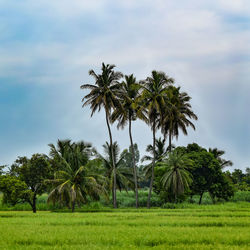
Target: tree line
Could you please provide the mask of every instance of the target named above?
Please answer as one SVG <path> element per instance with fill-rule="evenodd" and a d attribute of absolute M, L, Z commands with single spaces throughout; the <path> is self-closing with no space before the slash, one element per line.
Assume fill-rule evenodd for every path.
<path fill-rule="evenodd" d="M 107 199 L 111 196 L 113 207 L 117 208 L 116 190 L 135 190 L 135 208 L 139 207 L 138 188 L 148 187 L 148 194 L 147 207 L 150 208 L 152 190 L 164 200 L 170 202 L 181 202 L 188 196 L 199 194 L 201 203 L 203 194 L 208 191 L 214 202 L 221 199 L 226 200 L 234 194 L 234 180 L 230 173 L 225 173 L 221 170 L 226 166 L 231 166 L 232 162 L 220 158 L 225 152 L 215 148 L 207 150 L 194 143 L 187 146 L 175 148 L 172 142 L 173 138 L 178 138 L 180 130 L 187 136 L 187 127 L 196 128 L 192 121 L 198 119 L 190 104 L 191 97 L 175 85 L 174 79 L 159 71 L 152 71 L 151 75 L 144 80 L 137 81 L 133 74 L 123 76 L 123 74 L 114 70 L 115 66 L 103 63 L 100 75 L 90 69 L 89 74 L 94 77 L 95 84 L 84 84 L 80 88 L 91 90 L 82 98 L 83 106 L 91 106 L 91 117 L 96 111 L 105 110 L 105 118 L 110 140 L 103 145 L 104 154 L 98 153 L 89 142 L 72 142 L 68 140 L 58 140 L 57 145 L 49 144 L 50 150 L 50 155 L 36 154 L 29 159 L 25 157 L 19 157 L 11 166 L 7 172 L 0 171 L 0 190 L 3 194 L 3 202 L 13 205 L 19 202 L 27 202 L 31 205 L 33 212 L 36 212 L 36 203 L 37 195 L 48 192 L 48 202 L 57 203 L 70 208 L 74 211 L 76 205 L 80 205 L 90 200 L 99 200 L 101 196 Z M 139 165 L 139 153 L 137 145 L 133 142 L 132 129 L 132 122 L 139 118 L 148 124 L 152 132 L 152 145 L 148 145 L 146 150 L 149 154 L 142 158 L 142 162 L 146 161 L 146 165 Z M 116 123 L 118 129 L 128 125 L 130 147 L 121 153 L 118 144 L 113 139 L 110 125 Z M 162 138 L 156 138 L 157 129 L 162 132 Z"/>

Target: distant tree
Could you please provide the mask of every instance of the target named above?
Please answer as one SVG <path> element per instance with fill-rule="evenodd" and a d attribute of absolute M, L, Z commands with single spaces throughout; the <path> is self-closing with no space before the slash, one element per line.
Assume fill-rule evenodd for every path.
<path fill-rule="evenodd" d="M 32 197 L 31 202 L 29 202 L 32 207 L 32 211 L 36 214 L 36 205 L 37 195 L 41 194 L 46 190 L 45 179 L 50 178 L 52 174 L 51 165 L 50 165 L 48 157 L 45 155 L 39 154 L 35 154 L 29 159 L 26 157 L 19 157 L 11 167 L 9 173 L 13 176 L 19 177 L 21 181 L 23 181 L 32 192 Z"/>
<path fill-rule="evenodd" d="M 214 202 L 216 197 L 219 199 L 223 197 L 223 199 L 227 199 L 233 195 L 233 191 L 230 183 L 226 180 L 226 176 L 222 171 L 221 166 L 219 162 L 212 153 L 210 153 L 205 149 L 194 143 L 195 144 L 189 144 L 186 148 L 186 152 L 188 157 L 194 162 L 193 167 L 189 170 L 193 177 L 193 181 L 190 187 L 191 191 L 191 194 L 198 194 L 200 197 L 199 204 L 201 204 L 203 195 L 205 192 L 209 192 Z M 180 149 L 183 150 L 183 148 Z"/>
<path fill-rule="evenodd" d="M 54 179 L 48 180 L 47 183 L 52 183 L 54 187 L 50 193 L 48 197 L 48 202 L 54 202 L 58 201 L 72 208 L 72 212 L 74 212 L 76 204 L 80 205 L 81 204 L 87 202 L 87 197 L 95 198 L 105 191 L 103 187 L 97 180 L 103 178 L 96 173 L 92 173 L 88 166 L 88 162 L 90 155 L 92 151 L 91 144 L 85 143 L 83 141 L 76 143 L 72 143 L 69 139 L 64 141 L 58 141 L 57 147 L 52 144 L 49 144 L 50 148 L 50 155 L 55 161 L 59 166 L 59 170 L 55 172 Z"/>
<path fill-rule="evenodd" d="M 1 175 L 0 178 L 0 192 L 4 193 L 3 194 L 3 198 L 2 201 L 4 204 L 8 204 L 14 206 L 18 203 L 22 203 L 27 202 L 32 206 L 32 198 L 33 194 L 24 181 L 21 181 L 20 178 L 6 174 L 7 175 Z"/>
<path fill-rule="evenodd" d="M 83 89 L 90 89 L 90 93 L 85 96 L 82 100 L 83 104 L 83 107 L 90 105 L 92 111 L 91 116 L 97 111 L 100 111 L 101 108 L 104 108 L 106 116 L 106 122 L 108 129 L 110 140 L 111 149 L 113 144 L 113 140 L 110 126 L 110 122 L 111 110 L 121 106 L 119 98 L 121 95 L 121 83 L 118 82 L 123 76 L 121 72 L 114 72 L 115 65 L 111 65 L 102 63 L 102 74 L 96 74 L 94 70 L 90 70 L 88 74 L 95 78 L 95 85 L 85 84 L 80 87 Z M 116 175 L 115 162 L 113 162 L 114 176 L 114 182 L 113 189 L 114 196 L 113 205 L 115 209 L 117 207 L 116 200 Z M 114 159 L 114 156 L 111 158 Z"/>
<path fill-rule="evenodd" d="M 240 169 L 234 169 L 233 173 L 228 171 L 225 173 L 228 179 L 231 183 L 233 183 L 235 189 L 238 190 L 245 191 L 249 191 L 250 189 L 250 173 L 249 168 L 246 168 L 246 172 L 245 173 Z"/>
<path fill-rule="evenodd" d="M 129 167 L 129 168 L 133 169 L 132 149 L 130 145 L 128 149 L 124 149 L 121 154 L 120 157 L 123 158 L 123 163 L 122 163 L 125 167 Z M 138 146 L 135 142 L 134 147 L 134 151 L 135 159 L 136 169 L 137 167 L 138 162 L 139 164 L 140 157 L 140 153 L 138 147 Z"/>
<path fill-rule="evenodd" d="M 234 169 L 234 171 L 232 173 L 232 179 L 234 184 L 238 184 L 242 182 L 244 177 L 244 174 L 242 170 L 240 169 Z"/>
<path fill-rule="evenodd" d="M 250 190 L 250 169 L 248 166 L 246 169 L 245 180 Z"/>

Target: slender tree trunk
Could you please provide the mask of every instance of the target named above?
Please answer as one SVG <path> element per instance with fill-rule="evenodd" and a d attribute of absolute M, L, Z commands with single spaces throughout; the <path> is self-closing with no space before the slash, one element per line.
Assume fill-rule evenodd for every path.
<path fill-rule="evenodd" d="M 106 121 L 108 129 L 110 140 L 111 153 L 113 169 L 114 174 L 113 175 L 114 180 L 113 181 L 113 207 L 116 208 L 117 208 L 116 193 L 116 169 L 114 156 L 113 147 L 113 143 L 111 131 L 109 123 L 109 120 L 107 110 L 106 112 Z"/>
<path fill-rule="evenodd" d="M 76 201 L 72 202 L 72 214 L 75 210 L 75 202 Z"/>
<path fill-rule="evenodd" d="M 114 190 L 112 185 L 112 191 L 111 189 L 112 193 L 112 202 L 114 202 Z"/>
<path fill-rule="evenodd" d="M 33 213 L 36 213 L 36 194 L 34 193 L 32 201 L 32 209 Z"/>
<path fill-rule="evenodd" d="M 129 133 L 131 146 L 132 152 L 132 160 L 134 172 L 134 176 L 135 190 L 136 206 L 137 209 L 139 205 L 138 200 L 138 190 L 137 175 L 137 171 L 135 161 L 135 154 L 133 141 L 132 137 L 131 126 L 131 117 L 129 117 Z"/>
<path fill-rule="evenodd" d="M 169 151 L 171 154 L 172 141 L 172 137 L 171 130 L 169 130 Z"/>
<path fill-rule="evenodd" d="M 152 189 L 154 180 L 154 176 L 155 160 L 155 121 L 154 119 L 153 126 L 153 155 L 152 170 L 150 185 L 149 194 L 148 193 L 147 207 L 149 210 L 150 206 L 151 197 Z"/>
<path fill-rule="evenodd" d="M 200 205 L 202 201 L 203 193 L 203 191 L 200 195 L 199 204 Z"/>

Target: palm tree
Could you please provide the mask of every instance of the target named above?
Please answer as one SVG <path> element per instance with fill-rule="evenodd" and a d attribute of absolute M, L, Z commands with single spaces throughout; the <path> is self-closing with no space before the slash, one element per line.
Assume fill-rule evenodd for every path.
<path fill-rule="evenodd" d="M 102 161 L 103 170 L 103 174 L 106 178 L 108 182 L 106 183 L 107 189 L 107 190 L 111 190 L 112 194 L 112 199 L 114 199 L 114 187 L 113 189 L 114 181 L 114 172 L 112 155 L 112 151 L 113 151 L 114 158 L 116 174 L 116 183 L 117 187 L 120 191 L 123 189 L 128 190 L 128 188 L 133 181 L 133 176 L 130 170 L 130 168 L 124 167 L 123 160 L 124 160 L 124 156 L 119 156 L 120 150 L 118 145 L 115 141 L 112 146 L 113 146 L 113 150 L 111 148 L 110 144 L 107 141 L 103 146 L 104 151 L 104 155 L 103 156 L 99 154 L 98 156 Z"/>
<path fill-rule="evenodd" d="M 135 195 L 136 197 L 136 207 L 137 209 L 139 204 L 138 201 L 138 188 L 137 171 L 135 161 L 135 152 L 133 140 L 132 135 L 132 121 L 135 121 L 137 117 L 142 118 L 140 119 L 146 120 L 146 114 L 145 109 L 141 108 L 142 109 L 138 109 L 138 99 L 140 96 L 140 92 L 141 86 L 136 82 L 136 78 L 132 74 L 128 76 L 126 74 L 125 79 L 126 80 L 122 82 L 122 91 L 123 89 L 122 98 L 122 106 L 115 109 L 111 117 L 112 121 L 113 122 L 117 120 L 118 120 L 118 126 L 117 124 L 118 130 L 121 126 L 122 130 L 128 122 L 129 124 L 129 132 L 130 142 L 132 154 L 132 159 L 134 174 Z"/>
<path fill-rule="evenodd" d="M 185 190 L 188 189 L 192 181 L 192 179 L 188 170 L 187 169 L 193 165 L 193 164 L 192 160 L 187 157 L 186 155 L 181 153 L 176 150 L 171 153 L 170 153 L 168 158 L 164 160 L 161 164 L 165 169 L 165 173 L 161 179 L 162 184 L 167 190 L 171 190 L 175 197 L 175 201 L 177 201 L 177 196 L 184 193 Z"/>
<path fill-rule="evenodd" d="M 142 96 L 141 94 L 141 99 L 143 103 L 142 107 L 145 107 L 147 110 L 148 121 L 151 127 L 153 134 L 153 152 L 152 171 L 149 192 L 148 196 L 147 207 L 150 208 L 150 203 L 154 177 L 155 157 L 156 159 L 155 150 L 155 135 L 157 127 L 157 120 L 162 120 L 163 115 L 167 100 L 166 99 L 167 92 L 167 88 L 170 84 L 175 83 L 173 79 L 168 77 L 164 72 L 152 71 L 152 75 L 145 80 L 141 82 L 143 89 Z"/>
<path fill-rule="evenodd" d="M 167 150 L 165 147 L 165 140 L 161 138 L 155 140 L 155 164 L 156 165 L 162 161 L 166 156 L 167 154 Z M 146 148 L 146 152 L 150 153 L 149 154 L 142 157 L 141 162 L 148 161 L 150 161 L 150 164 L 146 165 L 143 169 L 147 178 L 150 178 L 150 174 L 152 171 L 152 165 L 154 152 L 153 147 L 150 143 Z"/>
<path fill-rule="evenodd" d="M 121 85 L 119 81 L 123 75 L 121 72 L 114 72 L 115 65 L 111 65 L 102 63 L 102 74 L 96 74 L 93 69 L 89 71 L 89 74 L 94 77 L 95 81 L 95 85 L 85 84 L 80 87 L 83 89 L 90 89 L 90 93 L 85 96 L 82 100 L 83 104 L 82 106 L 90 105 L 92 111 L 91 116 L 97 111 L 99 112 L 103 107 L 106 114 L 106 122 L 108 129 L 110 141 L 111 148 L 112 148 L 113 142 L 110 125 L 110 120 L 111 110 L 116 108 L 116 107 L 120 106 L 120 102 L 118 97 L 121 93 Z M 113 161 L 114 175 L 114 201 L 113 205 L 115 209 L 117 207 L 116 200 L 116 175 L 114 157 L 112 157 Z"/>
<path fill-rule="evenodd" d="M 59 201 L 63 203 L 72 208 L 72 212 L 74 212 L 76 203 L 79 205 L 82 203 L 87 202 L 87 197 L 89 196 L 95 198 L 105 191 L 102 186 L 97 182 L 98 176 L 91 173 L 88 167 L 88 160 L 90 156 L 91 149 L 91 145 L 83 142 L 73 143 L 69 140 L 61 141 L 58 140 L 57 147 L 52 144 L 49 144 L 50 148 L 50 156 L 53 157 L 53 164 L 57 165 L 57 170 L 54 175 L 54 179 L 46 181 L 54 186 L 48 197 L 48 202 L 52 202 Z"/>
<path fill-rule="evenodd" d="M 167 96 L 168 94 L 168 101 L 163 121 L 159 125 L 162 129 L 162 134 L 163 132 L 165 139 L 168 134 L 169 140 L 169 150 L 171 153 L 172 145 L 172 138 L 175 137 L 178 139 L 179 133 L 179 129 L 181 129 L 184 134 L 187 135 L 187 127 L 190 126 L 195 130 L 195 126 L 194 125 L 190 120 L 191 119 L 197 120 L 198 118 L 197 117 L 191 109 L 191 105 L 190 103 L 191 97 L 185 92 L 180 92 L 180 87 L 169 86 L 168 89 Z"/>
<path fill-rule="evenodd" d="M 213 148 L 209 148 L 209 152 L 213 154 L 215 158 L 219 161 L 221 168 L 227 167 L 228 166 L 232 166 L 233 164 L 233 162 L 229 160 L 226 160 L 220 157 L 225 154 L 225 151 L 221 150 L 220 150 L 217 148 L 211 149 Z"/>

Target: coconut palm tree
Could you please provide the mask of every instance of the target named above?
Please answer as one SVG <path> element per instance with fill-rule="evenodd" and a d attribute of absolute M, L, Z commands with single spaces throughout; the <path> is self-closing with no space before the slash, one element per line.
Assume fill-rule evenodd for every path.
<path fill-rule="evenodd" d="M 111 110 L 117 108 L 115 107 L 121 106 L 118 98 L 121 93 L 121 85 L 119 81 L 123 76 L 121 72 L 114 72 L 115 65 L 111 65 L 102 63 L 102 74 L 96 74 L 94 70 L 89 70 L 89 74 L 94 77 L 95 81 L 95 85 L 85 84 L 80 87 L 83 89 L 90 89 L 90 93 L 86 95 L 82 100 L 83 104 L 83 107 L 90 105 L 92 111 L 91 116 L 97 111 L 99 112 L 103 107 L 106 114 L 106 122 L 108 129 L 110 141 L 111 148 L 112 148 L 113 142 L 111 130 L 110 125 L 110 120 Z M 116 178 L 115 163 L 113 160 L 114 176 L 114 201 L 113 205 L 115 209 L 117 207 L 116 200 Z M 114 159 L 114 157 L 111 158 Z"/>
<path fill-rule="evenodd" d="M 192 110 L 190 102 L 191 98 L 186 92 L 180 92 L 180 87 L 169 86 L 167 94 L 168 98 L 167 107 L 166 107 L 163 121 L 157 125 L 161 128 L 165 138 L 168 134 L 169 142 L 169 150 L 171 153 L 172 145 L 172 138 L 175 137 L 178 139 L 179 133 L 179 128 L 187 136 L 187 127 L 190 126 L 195 130 L 195 126 L 191 121 L 191 119 L 197 120 L 198 119 Z"/>
<path fill-rule="evenodd" d="M 166 189 L 171 191 L 174 195 L 175 197 L 175 201 L 177 201 L 177 196 L 184 193 L 184 191 L 188 189 L 192 181 L 192 179 L 188 170 L 189 167 L 192 167 L 193 163 L 191 159 L 190 159 L 184 154 L 176 150 L 171 153 L 170 153 L 168 158 L 167 158 L 161 163 L 160 163 L 165 169 L 165 173 L 162 177 L 161 180 L 162 184 Z"/>
<path fill-rule="evenodd" d="M 48 197 L 48 202 L 53 202 L 58 201 L 70 207 L 71 205 L 72 212 L 74 212 L 76 203 L 79 205 L 87 201 L 87 196 L 95 198 L 105 191 L 102 185 L 98 183 L 99 176 L 93 173 L 91 173 L 88 167 L 88 160 L 90 156 L 91 149 L 91 145 L 83 142 L 75 143 L 71 143 L 70 139 L 65 141 L 58 141 L 57 147 L 52 144 L 49 144 L 50 148 L 50 156 L 52 157 L 54 165 L 57 165 L 57 170 L 54 175 L 54 179 L 50 180 L 47 180 L 47 182 L 52 184 L 53 188 Z"/>
<path fill-rule="evenodd" d="M 126 167 L 124 167 L 123 160 L 124 160 L 124 156 L 120 155 L 120 150 L 118 145 L 115 141 L 112 146 L 113 146 L 113 152 L 115 165 L 116 175 L 116 183 L 117 187 L 120 191 L 123 189 L 128 190 L 128 189 L 131 185 L 133 182 L 133 175 L 131 172 L 130 168 Z M 112 154 L 112 150 L 110 145 L 107 141 L 103 146 L 104 151 L 104 155 L 103 156 L 99 154 L 98 156 L 102 161 L 103 172 L 103 176 L 105 176 L 107 181 L 106 184 L 107 190 L 111 190 L 112 194 L 112 199 L 114 199 L 114 187 L 113 189 L 114 181 L 114 172 Z"/>
<path fill-rule="evenodd" d="M 162 161 L 166 156 L 167 154 L 167 150 L 165 147 L 165 140 L 161 138 L 155 140 L 155 163 L 156 165 Z M 142 157 L 141 162 L 147 161 L 151 162 L 143 168 L 144 172 L 147 178 L 150 178 L 150 175 L 152 171 L 153 153 L 154 155 L 153 147 L 150 143 L 146 148 L 146 152 L 150 153 L 149 154 Z"/>
<path fill-rule="evenodd" d="M 138 201 L 138 190 L 137 171 L 135 161 L 135 152 L 132 134 L 132 121 L 135 121 L 138 117 L 144 120 L 146 120 L 146 113 L 145 109 L 141 108 L 140 110 L 138 107 L 138 102 L 140 95 L 140 91 L 141 87 L 137 82 L 135 77 L 134 77 L 132 73 L 130 76 L 126 75 L 125 77 L 125 81 L 122 82 L 122 103 L 121 101 L 122 106 L 115 109 L 111 117 L 112 122 L 117 121 L 118 121 L 118 126 L 117 124 L 118 129 L 121 128 L 123 129 L 127 124 L 128 122 L 129 126 L 129 132 L 130 142 L 132 154 L 132 159 L 134 174 L 135 195 L 136 199 L 136 207 L 137 209 L 139 204 Z"/>
<path fill-rule="evenodd" d="M 233 162 L 229 160 L 226 160 L 220 157 L 225 154 L 225 151 L 221 150 L 220 150 L 217 148 L 209 148 L 209 152 L 213 154 L 216 159 L 218 160 L 221 166 L 221 168 L 223 168 L 228 166 L 232 166 L 233 164 Z"/>
<path fill-rule="evenodd" d="M 161 121 L 163 118 L 164 110 L 167 104 L 167 100 L 166 98 L 167 92 L 167 88 L 170 84 L 175 83 L 173 79 L 168 77 L 164 72 L 152 71 L 152 75 L 145 80 L 141 82 L 143 90 L 142 92 L 141 99 L 143 103 L 142 107 L 145 107 L 147 111 L 148 122 L 151 127 L 153 135 L 153 152 L 152 171 L 149 192 L 148 196 L 147 207 L 150 208 L 150 203 L 153 184 L 154 178 L 154 171 L 156 155 L 155 154 L 155 143 L 156 139 L 155 136 L 156 130 L 158 126 L 157 121 Z"/>

